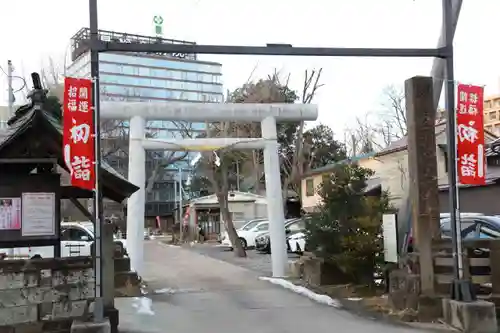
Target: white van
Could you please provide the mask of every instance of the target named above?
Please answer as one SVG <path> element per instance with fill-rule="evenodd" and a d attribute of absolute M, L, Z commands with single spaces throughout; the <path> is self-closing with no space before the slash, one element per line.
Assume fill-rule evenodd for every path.
<path fill-rule="evenodd" d="M 95 238 L 93 222 L 85 221 L 87 222 L 61 222 L 61 235 L 60 239 L 61 253 L 61 257 L 82 256 L 91 256 L 91 247 Z M 45 246 L 41 247 L 35 247 L 13 248 L 13 259 L 47 258 L 52 258 L 54 255 L 53 246 Z M 115 238 L 114 241 L 117 246 L 121 246 L 126 254 L 126 240 Z M 4 257 L 6 259 L 11 259 L 9 255 L 12 249 L 0 249 L 0 257 Z"/>

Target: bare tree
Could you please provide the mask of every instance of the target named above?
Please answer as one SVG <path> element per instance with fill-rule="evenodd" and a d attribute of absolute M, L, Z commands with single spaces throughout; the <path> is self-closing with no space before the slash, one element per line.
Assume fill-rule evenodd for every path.
<path fill-rule="evenodd" d="M 345 144 L 348 156 L 352 157 L 380 150 L 388 146 L 390 142 L 386 142 L 384 136 L 380 135 L 379 129 L 376 128 L 370 121 L 367 114 L 364 118 L 356 117 L 354 126 L 345 130 L 344 137 L 344 144 Z"/>
<path fill-rule="evenodd" d="M 167 152 L 162 151 L 158 152 L 148 152 L 148 156 L 152 162 L 153 161 L 154 167 L 147 181 L 146 189 L 145 190 L 146 194 L 151 192 L 155 183 L 164 176 L 167 171 L 169 166 L 173 165 L 178 162 L 184 160 L 188 157 L 188 151 L 175 152 L 171 151 Z M 194 133 L 192 123 L 184 122 L 178 121 L 180 122 L 171 122 L 174 124 L 176 132 L 178 132 L 181 138 L 193 138 Z M 157 134 L 151 131 L 148 136 L 151 138 L 155 138 Z"/>
<path fill-rule="evenodd" d="M 378 111 L 368 113 L 362 118 L 357 116 L 354 126 L 345 130 L 344 142 L 348 148 L 349 155 L 353 156 L 372 151 L 378 151 L 387 147 L 393 142 L 406 136 L 407 132 L 407 125 L 404 90 L 393 85 L 389 85 L 383 91 L 383 102 L 381 103 L 382 109 Z"/>
<path fill-rule="evenodd" d="M 281 163 L 285 166 L 282 170 L 283 183 L 282 190 L 282 197 L 284 204 L 287 200 L 289 195 L 289 189 L 294 190 L 300 196 L 301 189 L 300 188 L 301 176 L 304 174 L 305 168 L 308 164 L 306 160 L 306 156 L 314 156 L 313 152 L 314 147 L 310 145 L 304 145 L 304 128 L 305 122 L 301 121 L 296 128 L 291 144 L 287 147 L 282 147 L 281 152 Z M 305 70 L 304 79 L 300 97 L 301 104 L 310 104 L 313 100 L 319 88 L 323 86 L 320 82 L 322 71 L 322 67 L 318 70 L 313 69 L 312 71 Z M 284 87 L 288 88 L 289 75 L 285 82 Z M 277 83 L 280 84 L 279 77 Z"/>
<path fill-rule="evenodd" d="M 384 89 L 383 94 L 384 101 L 382 103 L 383 110 L 379 112 L 380 121 L 376 126 L 383 139 L 387 146 L 391 142 L 404 137 L 407 133 L 407 124 L 405 102 L 405 97 L 403 89 L 390 84 Z"/>
<path fill-rule="evenodd" d="M 221 217 L 234 250 L 237 257 L 246 257 L 245 245 L 239 238 L 234 226 L 232 216 L 229 207 L 229 192 L 231 185 L 231 180 L 234 180 L 234 168 L 235 162 L 241 162 L 247 160 L 249 153 L 231 150 L 231 146 L 217 151 L 203 152 L 202 157 L 197 164 L 197 170 L 198 176 L 205 177 L 210 184 L 213 191 L 217 198 L 219 204 Z M 228 122 L 219 122 L 221 123 L 207 124 L 207 137 L 237 137 L 239 124 Z"/>

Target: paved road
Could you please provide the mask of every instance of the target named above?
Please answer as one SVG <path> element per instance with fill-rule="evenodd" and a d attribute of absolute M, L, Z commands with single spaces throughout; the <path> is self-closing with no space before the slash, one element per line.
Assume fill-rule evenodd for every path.
<path fill-rule="evenodd" d="M 169 246 L 153 241 L 145 243 L 145 265 L 143 276 L 152 290 L 164 289 L 159 293 L 152 293 L 148 295 L 152 303 L 149 307 L 147 298 L 144 302 L 145 306 L 138 305 L 140 300 L 128 299 L 117 299 L 116 305 L 120 311 L 120 332 L 125 333 L 182 333 L 205 332 L 232 333 L 236 331 L 243 333 L 292 333 L 340 331 L 344 333 L 358 332 L 371 333 L 399 333 L 420 332 L 406 327 L 394 326 L 357 317 L 345 311 L 318 304 L 304 297 L 264 281 L 258 280 L 259 273 L 222 261 L 214 259 L 184 248 Z"/>
<path fill-rule="evenodd" d="M 223 247 L 218 246 L 214 244 L 204 243 L 206 244 L 196 244 L 193 246 L 186 247 L 191 250 L 209 257 L 227 262 L 238 266 L 243 267 L 258 273 L 264 276 L 272 276 L 271 255 L 269 254 L 259 253 L 258 251 L 252 250 L 247 250 L 247 258 L 239 258 L 235 256 L 233 252 Z M 296 254 L 289 254 L 289 259 L 294 259 L 298 257 Z"/>

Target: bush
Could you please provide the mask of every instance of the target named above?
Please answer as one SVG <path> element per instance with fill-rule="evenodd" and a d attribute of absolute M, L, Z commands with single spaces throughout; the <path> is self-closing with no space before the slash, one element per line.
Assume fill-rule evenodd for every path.
<path fill-rule="evenodd" d="M 358 284 L 373 284 L 374 274 L 383 263 L 382 214 L 390 210 L 388 194 L 383 192 L 381 196 L 365 196 L 366 180 L 374 174 L 371 170 L 354 165 L 339 165 L 332 175 L 324 179 L 323 183 L 318 190 L 323 202 L 316 213 L 306 223 L 306 237 L 308 248 L 327 263 L 334 264 L 344 273 L 348 281 Z"/>

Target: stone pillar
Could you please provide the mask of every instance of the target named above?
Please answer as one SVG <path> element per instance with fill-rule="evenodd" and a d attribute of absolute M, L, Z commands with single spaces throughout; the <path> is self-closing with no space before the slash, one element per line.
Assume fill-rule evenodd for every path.
<path fill-rule="evenodd" d="M 142 270 L 143 254 L 144 228 L 146 171 L 145 169 L 146 157 L 145 151 L 142 145 L 142 141 L 145 137 L 145 128 L 146 124 L 145 119 L 139 116 L 135 116 L 130 119 L 129 136 L 129 148 L 128 181 L 139 187 L 139 190 L 132 194 L 128 200 L 127 205 L 127 244 L 129 255 L 131 259 L 131 267 L 140 275 Z"/>
<path fill-rule="evenodd" d="M 422 293 L 429 296 L 434 294 L 434 279 L 432 249 L 432 239 L 439 236 L 439 208 L 437 172 L 435 126 L 436 110 L 433 105 L 433 87 L 432 78 L 419 76 L 406 80 L 405 85 L 406 111 L 407 119 L 409 190 L 412 219 L 412 232 L 413 240 L 419 254 L 421 289 Z"/>
<path fill-rule="evenodd" d="M 114 297 L 115 293 L 114 278 L 114 250 L 113 229 L 113 225 L 109 223 L 103 224 L 102 245 L 102 274 L 103 278 L 102 282 L 103 302 L 104 307 L 114 307 Z"/>
<path fill-rule="evenodd" d="M 271 245 L 271 250 L 272 272 L 273 277 L 284 277 L 288 263 L 288 259 L 286 245 L 286 237 L 284 223 L 284 210 L 283 206 L 281 182 L 280 171 L 280 163 L 278 153 L 276 122 L 274 117 L 268 117 L 263 120 L 261 125 L 262 129 L 262 137 L 266 139 L 264 151 L 264 165 L 265 175 L 268 218 L 270 222 L 269 229 Z"/>
<path fill-rule="evenodd" d="M 115 249 L 113 237 L 113 224 L 109 223 L 103 223 L 102 244 L 102 293 L 104 312 L 104 317 L 108 318 L 111 328 L 111 333 L 117 332 L 119 321 L 119 311 L 114 307 L 115 287 L 115 268 L 114 257 Z"/>

